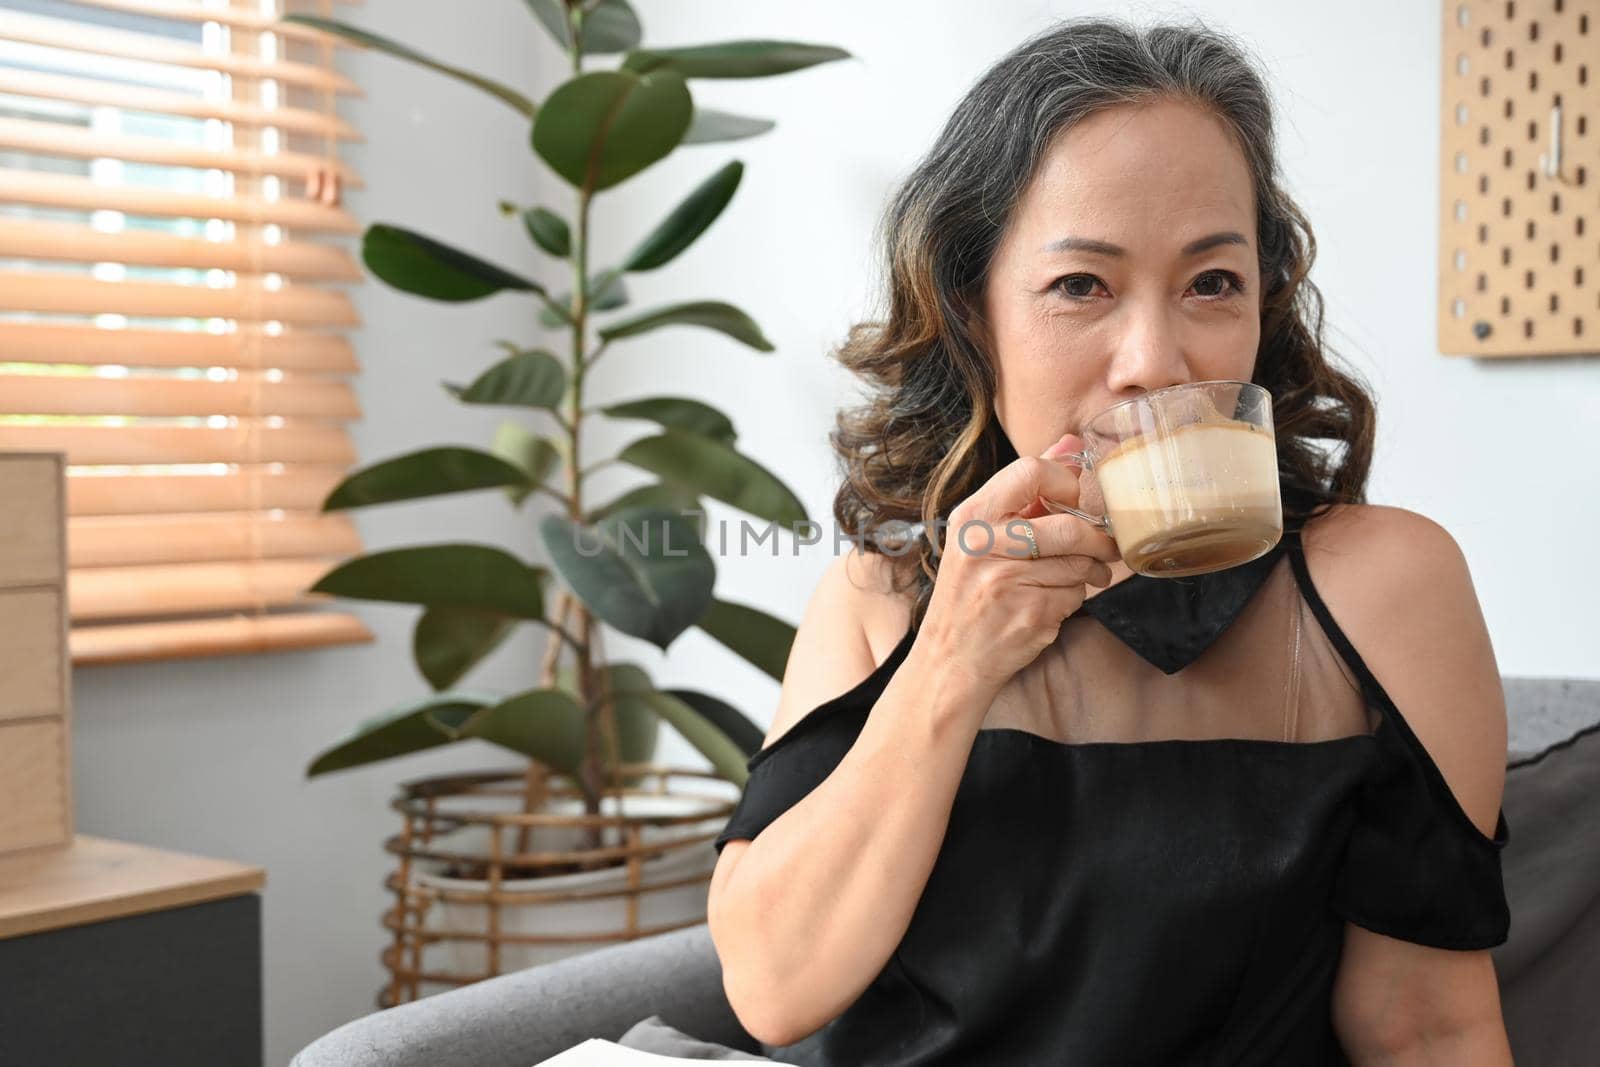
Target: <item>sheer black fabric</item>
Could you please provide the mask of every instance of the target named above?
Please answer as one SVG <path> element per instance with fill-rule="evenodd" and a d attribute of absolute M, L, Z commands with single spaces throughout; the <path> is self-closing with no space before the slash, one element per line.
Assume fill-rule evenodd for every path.
<path fill-rule="evenodd" d="M 1335 621 L 1310 581 L 1297 531 L 1290 530 L 1270 554 L 1242 567 L 1189 579 L 1130 578 L 1098 593 L 1064 623 L 1058 641 L 1002 689 L 977 733 L 937 861 L 899 948 L 868 989 L 839 1016 L 801 1042 L 768 1053 L 782 1062 L 819 1065 L 1005 1064 L 1152 1065 L 1344 1064 L 1329 1013 L 1346 920 L 1399 939 L 1450 949 L 1488 948 L 1505 940 L 1510 925 L 1499 862 L 1509 832 L 1502 813 L 1492 839 L 1472 824 L 1427 752 Z M 856 686 L 814 709 L 749 761 L 750 781 L 717 844 L 754 838 L 836 769 L 915 639 L 909 630 L 885 660 Z"/>

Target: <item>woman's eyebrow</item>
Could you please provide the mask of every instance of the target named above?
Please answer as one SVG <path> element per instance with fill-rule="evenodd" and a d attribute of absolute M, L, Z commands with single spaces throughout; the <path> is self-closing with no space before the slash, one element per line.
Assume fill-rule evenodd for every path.
<path fill-rule="evenodd" d="M 1043 247 L 1044 253 L 1070 251 L 1118 258 L 1126 254 L 1126 250 L 1114 244 L 1094 239 L 1068 236 L 1054 241 Z M 1225 231 L 1203 237 L 1189 243 L 1181 251 L 1184 256 L 1195 256 L 1220 245 L 1239 245 L 1247 247 L 1249 243 L 1246 237 L 1237 231 Z"/>

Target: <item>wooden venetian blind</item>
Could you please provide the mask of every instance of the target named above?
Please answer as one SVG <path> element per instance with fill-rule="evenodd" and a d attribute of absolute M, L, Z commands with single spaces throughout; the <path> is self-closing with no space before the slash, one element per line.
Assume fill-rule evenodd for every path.
<path fill-rule="evenodd" d="M 358 368 L 344 332 L 358 323 L 345 286 L 362 278 L 348 241 L 360 227 L 338 203 L 339 190 L 358 181 L 338 159 L 338 145 L 358 135 L 335 115 L 337 95 L 356 91 L 332 66 L 332 45 L 275 20 L 288 9 L 327 13 L 331 0 L 0 0 L 0 451 L 63 452 L 68 462 L 68 581 L 73 661 L 88 664 L 327 645 L 371 639 L 363 624 L 304 592 L 337 560 L 361 548 L 348 518 L 320 514 L 320 503 L 355 457 L 344 424 L 360 415 L 347 378 Z"/>

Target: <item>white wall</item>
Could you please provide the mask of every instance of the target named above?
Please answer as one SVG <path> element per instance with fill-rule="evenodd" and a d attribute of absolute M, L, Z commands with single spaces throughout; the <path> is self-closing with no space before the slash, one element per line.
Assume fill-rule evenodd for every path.
<path fill-rule="evenodd" d="M 1284 168 L 1320 240 L 1315 278 L 1327 296 L 1332 339 L 1375 383 L 1382 417 L 1372 498 L 1426 512 L 1453 532 L 1469 556 L 1503 673 L 1600 678 L 1593 633 L 1578 606 L 1600 602 L 1600 576 L 1568 562 L 1600 522 L 1591 444 L 1600 408 L 1600 360 L 1475 362 L 1438 356 L 1434 345 L 1439 31 L 1437 5 L 1364 0 L 1334 6 L 1234 0 L 1197 7 L 1210 22 L 1242 35 L 1263 58 L 1282 104 Z M 699 396 L 733 414 L 745 448 L 790 482 L 816 520 L 828 522 L 835 477 L 824 435 L 851 386 L 825 353 L 871 302 L 874 223 L 889 188 L 929 143 L 959 94 L 986 64 L 1052 16 L 1130 10 L 1122 4 L 908 0 L 815 0 L 802 6 L 636 0 L 653 43 L 773 36 L 841 44 L 859 58 L 768 81 L 697 85 L 707 103 L 780 120 L 773 135 L 740 144 L 686 149 L 600 203 L 599 250 L 617 252 L 657 219 L 689 185 L 734 155 L 747 161 L 746 181 L 724 219 L 672 267 L 632 282 L 638 306 L 692 298 L 728 299 L 754 314 L 780 350 L 764 357 L 704 331 L 671 330 L 615 347 L 598 366 L 591 396 L 621 398 L 667 392 Z M 382 838 L 397 828 L 385 806 L 397 779 L 499 761 L 491 750 L 437 754 L 304 783 L 306 761 L 362 718 L 422 691 L 408 655 L 411 609 L 362 608 L 380 638 L 374 647 L 77 672 L 77 806 L 83 830 L 263 864 L 270 874 L 265 895 L 268 1063 L 280 1064 L 311 1037 L 370 1008 L 380 978 Z M 469 90 L 376 55 L 349 53 L 344 69 L 369 91 L 344 109 L 369 138 L 349 155 L 371 186 L 349 198 L 362 220 L 401 222 L 530 270 L 548 270 L 493 208 L 499 198 L 567 201 L 531 157 L 515 114 Z M 367 461 L 435 442 L 482 442 L 498 417 L 461 411 L 437 387 L 489 362 L 494 337 L 531 337 L 529 305 L 508 295 L 465 306 L 430 305 L 372 283 L 354 290 L 362 314 L 359 449 Z M 478 1 L 470 23 L 455 6 L 412 1 L 352 8 L 363 25 L 540 93 L 561 73 L 520 3 Z M 370 510 L 358 518 L 370 547 L 470 537 L 538 556 L 532 525 L 492 495 Z M 611 638 L 613 650 L 648 665 L 663 684 L 691 684 L 719 693 L 767 722 L 775 686 L 695 631 L 674 643 L 669 664 L 636 640 Z M 721 558 L 718 593 L 796 619 L 831 552 L 828 541 L 794 558 Z M 530 633 L 496 655 L 478 681 L 497 688 L 530 684 L 540 644 Z M 1133 9 L 1150 17 L 1188 9 L 1164 4 Z M 1527 461 L 1533 446 L 1554 460 L 1546 470 Z M 693 759 L 674 737 L 662 755 Z M 722 508 L 711 516 L 737 525 L 741 515 Z M 587 446 L 594 455 L 612 435 L 599 432 Z"/>

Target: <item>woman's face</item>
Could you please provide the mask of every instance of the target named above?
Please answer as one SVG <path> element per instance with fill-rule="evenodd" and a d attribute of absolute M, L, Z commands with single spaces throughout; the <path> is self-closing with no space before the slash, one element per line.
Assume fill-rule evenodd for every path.
<path fill-rule="evenodd" d="M 1219 120 L 1185 103 L 1164 102 L 1105 110 L 1056 138 L 1018 204 L 991 263 L 974 332 L 996 363 L 998 382 L 996 415 L 1020 455 L 1036 455 L 1110 405 L 1160 387 L 1203 379 L 1251 380 L 1260 332 L 1259 278 L 1253 191 L 1247 164 Z"/>

